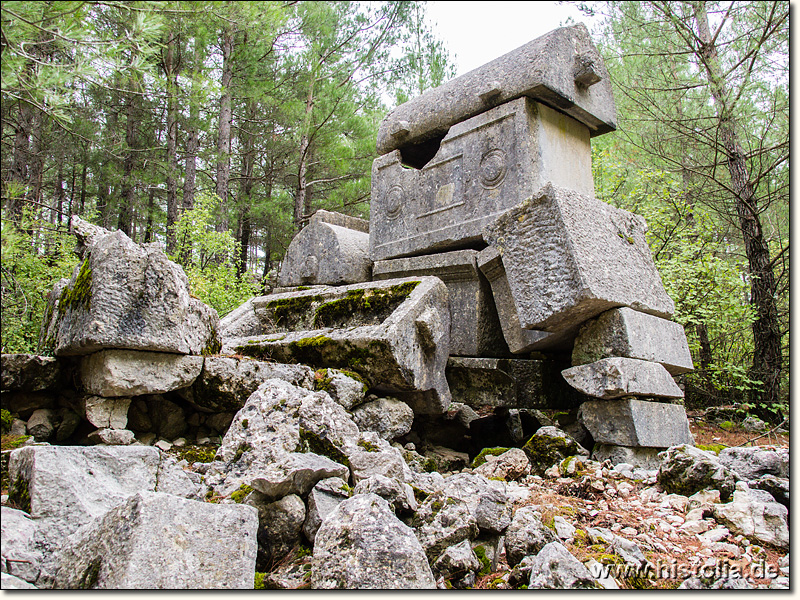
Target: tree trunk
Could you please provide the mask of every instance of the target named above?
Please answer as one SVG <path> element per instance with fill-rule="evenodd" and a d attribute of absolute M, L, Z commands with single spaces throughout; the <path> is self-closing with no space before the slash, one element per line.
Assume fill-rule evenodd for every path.
<path fill-rule="evenodd" d="M 200 114 L 200 109 L 198 97 L 198 78 L 201 71 L 202 61 L 202 53 L 199 42 L 195 40 L 195 47 L 193 61 L 193 67 L 189 113 L 189 123 L 187 135 L 187 145 L 185 159 L 182 212 L 193 210 L 196 180 L 196 166 L 199 143 L 198 138 L 198 122 Z M 192 249 L 190 240 L 178 240 L 182 248 L 180 260 L 184 266 L 190 265 L 192 257 Z"/>
<path fill-rule="evenodd" d="M 155 188 L 151 186 L 149 189 L 148 197 L 147 212 L 146 225 L 144 241 L 146 243 L 152 242 L 154 237 L 154 223 L 155 201 Z"/>
<path fill-rule="evenodd" d="M 17 121 L 15 127 L 14 146 L 11 170 L 11 181 L 17 185 L 20 193 L 14 195 L 9 204 L 9 210 L 12 220 L 18 224 L 21 222 L 24 202 L 24 187 L 28 182 L 28 170 L 30 139 L 33 115 L 33 108 L 27 102 L 19 101 L 19 108 Z"/>
<path fill-rule="evenodd" d="M 781 338 L 775 299 L 776 285 L 768 247 L 764 239 L 754 188 L 749 176 L 747 160 L 738 138 L 726 87 L 724 77 L 719 66 L 716 44 L 711 35 L 705 6 L 705 2 L 693 2 L 700 44 L 699 54 L 708 78 L 718 117 L 718 131 L 720 143 L 727 158 L 727 165 L 750 272 L 751 302 L 755 309 L 757 317 L 752 327 L 754 340 L 754 355 L 750 375 L 751 379 L 761 381 L 763 386 L 753 391 L 752 398 L 758 404 L 770 404 L 779 402 L 780 373 L 782 369 Z"/>
<path fill-rule="evenodd" d="M 300 143 L 298 161 L 297 184 L 294 202 L 294 220 L 295 230 L 299 232 L 303 228 L 305 219 L 307 215 L 307 211 L 310 206 L 310 191 L 307 185 L 307 172 L 309 155 L 311 122 L 314 103 L 314 88 L 315 80 L 312 73 L 308 89 L 303 128 Z"/>
<path fill-rule="evenodd" d="M 166 249 L 168 254 L 174 254 L 176 245 L 176 240 L 174 228 L 178 218 L 177 167 L 177 139 L 178 121 L 177 94 L 178 88 L 177 83 L 178 71 L 175 54 L 176 44 L 176 36 L 173 31 L 168 34 L 167 50 L 164 62 L 164 69 L 167 82 L 167 175 L 166 179 L 167 197 L 166 236 Z M 148 219 L 152 218 L 149 213 Z"/>
<path fill-rule="evenodd" d="M 240 128 L 240 137 L 242 144 L 242 159 L 241 163 L 239 196 L 236 201 L 239 208 L 239 225 L 238 230 L 239 234 L 240 250 L 237 262 L 237 274 L 240 278 L 247 270 L 247 263 L 252 226 L 250 214 L 252 189 L 254 185 L 253 173 L 255 158 L 255 150 L 254 137 L 249 128 L 253 127 L 257 114 L 257 102 L 251 98 L 248 103 L 246 122 Z"/>
<path fill-rule="evenodd" d="M 216 193 L 221 200 L 221 211 L 222 217 L 218 225 L 218 231 L 228 230 L 227 221 L 228 198 L 230 174 L 231 136 L 232 110 L 231 105 L 231 96 L 232 68 L 231 57 L 233 46 L 233 33 L 230 27 L 226 27 L 223 33 L 222 40 L 223 65 L 221 82 L 222 88 L 222 95 L 220 101 L 220 110 L 218 130 L 218 158 L 216 172 Z"/>
<path fill-rule="evenodd" d="M 130 237 L 132 230 L 133 212 L 135 201 L 135 185 L 133 172 L 136 164 L 136 150 L 137 141 L 136 137 L 137 121 L 137 96 L 131 93 L 126 96 L 126 143 L 127 147 L 123 164 L 122 196 L 118 219 L 117 228 Z"/>

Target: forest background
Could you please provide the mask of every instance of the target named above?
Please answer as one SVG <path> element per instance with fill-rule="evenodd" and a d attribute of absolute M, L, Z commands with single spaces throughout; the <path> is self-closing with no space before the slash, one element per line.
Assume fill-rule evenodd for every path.
<path fill-rule="evenodd" d="M 35 352 L 47 295 L 58 278 L 70 276 L 76 264 L 67 230 L 70 214 L 125 233 L 138 242 L 158 242 L 187 271 L 194 294 L 224 315 L 249 297 L 269 291 L 286 247 L 314 211 L 322 208 L 368 219 L 371 169 L 378 125 L 389 109 L 451 78 L 455 72 L 450 54 L 429 22 L 424 2 L 237 2 L 170 1 L 2 2 L 2 353 Z M 592 36 L 607 61 L 617 101 L 619 131 L 593 140 L 593 165 L 598 198 L 644 216 L 649 224 L 648 240 L 665 287 L 676 302 L 675 319 L 685 327 L 697 370 L 685 377 L 687 407 L 739 403 L 740 409 L 777 423 L 789 414 L 789 2 L 648 2 L 574 2 L 592 21 Z"/>

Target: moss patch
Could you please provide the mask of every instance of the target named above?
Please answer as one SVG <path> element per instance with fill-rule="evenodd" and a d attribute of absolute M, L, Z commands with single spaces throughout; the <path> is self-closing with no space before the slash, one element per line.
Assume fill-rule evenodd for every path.
<path fill-rule="evenodd" d="M 231 494 L 230 498 L 235 502 L 239 504 L 243 503 L 249 495 L 254 489 L 250 486 L 243 483 L 238 489 Z"/>
<path fill-rule="evenodd" d="M 300 446 L 299 451 L 306 452 L 311 452 L 328 458 L 349 468 L 350 464 L 349 460 L 345 454 L 327 438 L 323 438 L 312 432 L 301 427 L 299 431 L 300 439 Z"/>
<path fill-rule="evenodd" d="M 23 477 L 18 475 L 12 484 L 9 489 L 9 501 L 25 512 L 30 514 L 31 510 L 31 501 L 29 492 L 28 483 Z"/>
<path fill-rule="evenodd" d="M 308 295 L 304 296 L 273 300 L 266 304 L 265 309 L 271 311 L 273 323 L 278 329 L 287 330 L 291 330 L 308 319 L 310 312 L 314 305 L 323 301 L 323 297 L 316 295 Z"/>
<path fill-rule="evenodd" d="M 190 464 L 197 463 L 195 462 L 206 463 L 213 462 L 216 458 L 216 454 L 217 448 L 213 446 L 187 446 L 187 447 L 179 449 L 177 453 L 179 460 L 185 460 Z"/>
<path fill-rule="evenodd" d="M 566 457 L 577 455 L 577 444 L 573 441 L 568 441 L 566 438 L 545 436 L 538 436 L 534 434 L 522 448 L 529 460 L 534 474 L 542 475 L 546 469 L 555 464 L 560 462 Z"/>
<path fill-rule="evenodd" d="M 376 324 L 381 322 L 403 302 L 421 282 L 413 281 L 385 288 L 358 289 L 348 291 L 344 298 L 324 303 L 316 309 L 313 323 L 315 328 L 334 327 L 341 327 L 354 321 L 369 324 Z"/>
<path fill-rule="evenodd" d="M 12 414 L 8 410 L 4 409 L 0 409 L 0 431 L 3 434 L 10 432 L 12 424 L 14 418 Z"/>
<path fill-rule="evenodd" d="M 22 435 L 16 436 L 8 434 L 2 436 L 0 444 L 0 449 L 4 450 L 10 450 L 18 448 L 26 441 L 33 436 L 27 435 Z"/>
<path fill-rule="evenodd" d="M 475 457 L 470 466 L 472 468 L 476 468 L 486 462 L 486 456 L 498 456 L 507 452 L 510 448 L 500 447 L 483 448 L 480 453 Z"/>
<path fill-rule="evenodd" d="M 486 553 L 485 547 L 482 545 L 477 545 L 473 550 L 478 559 L 481 563 L 481 568 L 478 574 L 479 578 L 489 574 L 491 571 L 491 562 Z"/>
<path fill-rule="evenodd" d="M 205 346 L 202 350 L 200 355 L 206 356 L 218 355 L 221 350 L 222 344 L 219 339 L 217 329 L 212 327 L 211 334 Z"/>
<path fill-rule="evenodd" d="M 721 450 L 727 448 L 728 446 L 721 444 L 705 444 L 703 445 L 697 445 L 696 447 L 701 450 L 715 452 L 713 453 L 719 454 Z"/>
<path fill-rule="evenodd" d="M 74 284 L 71 289 L 69 285 L 65 287 L 59 299 L 59 313 L 62 317 L 66 312 L 68 308 L 75 310 L 80 309 L 89 310 L 91 302 L 92 271 L 88 256 L 82 264 Z"/>

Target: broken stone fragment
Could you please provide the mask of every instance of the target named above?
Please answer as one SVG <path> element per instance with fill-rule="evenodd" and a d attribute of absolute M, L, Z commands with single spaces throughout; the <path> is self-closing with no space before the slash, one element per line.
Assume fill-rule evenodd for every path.
<path fill-rule="evenodd" d="M 692 360 L 683 326 L 674 322 L 624 307 L 610 310 L 582 326 L 579 334 L 575 340 L 572 355 L 572 365 L 581 365 L 612 357 L 624 357 L 660 363 L 672 376 L 693 370 Z"/>
<path fill-rule="evenodd" d="M 12 391 L 33 392 L 52 389 L 59 384 L 62 372 L 61 365 L 56 358 L 26 354 L 2 354 L 0 361 L 0 388 L 4 392 Z"/>
<path fill-rule="evenodd" d="M 127 428 L 128 418 L 128 410 L 131 402 L 131 398 L 105 398 L 97 396 L 87 396 L 82 398 L 82 403 L 86 420 L 96 427 L 100 428 L 123 429 Z"/>
<path fill-rule="evenodd" d="M 596 443 L 635 447 L 646 447 L 665 448 L 681 444 L 693 444 L 693 439 L 684 407 L 680 405 L 629 399 L 604 401 L 588 401 L 582 404 L 578 418 L 589 431 Z"/>
<path fill-rule="evenodd" d="M 160 352 L 145 352 L 128 350 L 108 349 L 85 356 L 81 360 L 80 372 L 84 389 L 90 394 L 106 397 L 134 396 L 163 393 L 190 386 L 200 374 L 203 367 L 204 357 Z"/>
<path fill-rule="evenodd" d="M 445 411 L 451 399 L 444 371 L 449 351 L 450 318 L 447 287 L 435 277 L 420 277 L 295 292 L 263 297 L 253 300 L 254 309 L 262 324 L 265 335 L 225 341 L 225 349 L 239 354 L 286 363 L 300 363 L 318 367 L 332 367 L 354 371 L 367 382 L 368 387 L 394 392 L 416 412 L 438 414 Z"/>
<path fill-rule="evenodd" d="M 374 264 L 373 274 L 374 280 L 421 276 L 435 276 L 442 280 L 448 288 L 451 318 L 450 339 L 450 356 L 507 356 L 508 348 L 501 334 L 500 325 L 489 285 L 478 269 L 476 260 L 478 252 L 474 250 L 459 250 L 429 255 L 379 261 Z"/>
<path fill-rule="evenodd" d="M 635 359 L 615 357 L 602 359 L 592 363 L 573 367 L 562 371 L 563 378 L 573 387 L 582 393 L 596 398 L 609 399 L 632 396 L 667 398 L 683 398 L 684 394 L 667 370 L 661 364 Z"/>
<path fill-rule="evenodd" d="M 218 317 L 215 311 L 190 295 L 188 279 L 180 266 L 168 260 L 158 243 L 138 245 L 119 230 L 95 239 L 66 285 L 59 282 L 51 295 L 40 338 L 40 346 L 52 350 L 56 356 L 82 355 L 109 348 L 188 354 L 212 354 L 218 351 L 217 329 Z"/>
<path fill-rule="evenodd" d="M 668 319 L 675 305 L 664 289 L 645 238 L 646 224 L 642 217 L 606 204 L 592 197 L 548 184 L 528 199 L 504 213 L 484 229 L 484 240 L 499 251 L 521 328 L 556 332 L 569 329 L 607 310 L 622 306 Z"/>
<path fill-rule="evenodd" d="M 414 417 L 414 413 L 408 405 L 400 401 L 389 398 L 375 398 L 360 405 L 353 410 L 353 419 L 361 431 L 371 431 L 375 432 L 384 439 L 389 440 L 405 435 L 410 431 Z"/>
<path fill-rule="evenodd" d="M 60 554 L 54 589 L 253 589 L 257 548 L 258 515 L 256 508 L 235 504 L 217 504 L 195 501 L 163 493 L 140 492 L 114 508 L 66 541 Z"/>
<path fill-rule="evenodd" d="M 608 459 L 614 465 L 625 463 L 646 469 L 658 469 L 660 462 L 658 455 L 660 448 L 635 447 L 622 446 L 615 444 L 596 443 L 592 450 L 592 459 L 601 463 Z"/>
<path fill-rule="evenodd" d="M 344 479 L 336 477 L 320 480 L 312 489 L 308 496 L 308 505 L 306 517 L 303 527 L 303 532 L 308 540 L 313 544 L 319 527 L 328 515 L 343 501 L 349 497 L 349 487 Z"/>
<path fill-rule="evenodd" d="M 278 286 L 327 285 L 339 285 L 363 282 L 371 280 L 372 262 L 369 257 L 369 233 L 362 230 L 369 226 L 367 222 L 351 217 L 340 219 L 327 211 L 317 211 L 311 218 L 309 223 L 294 237 L 286 251 L 278 278 Z M 353 221 L 360 221 L 362 225 L 358 230 L 347 226 Z"/>
<path fill-rule="evenodd" d="M 37 550 L 35 542 L 37 524 L 28 514 L 4 505 L 0 509 L 2 516 L 0 524 L 2 543 L 0 549 L 5 570 L 10 574 L 30 583 L 35 583 L 38 577 L 43 557 L 41 552 Z M 6 589 L 5 584 L 2 589 Z"/>
<path fill-rule="evenodd" d="M 293 452 L 288 454 L 276 462 L 268 465 L 263 469 L 253 472 L 250 481 L 252 487 L 269 498 L 280 498 L 292 494 L 305 495 L 312 489 L 317 482 L 327 478 L 336 477 L 344 479 L 349 477 L 349 471 L 347 467 L 328 458 L 310 452 L 302 453 Z"/>
<path fill-rule="evenodd" d="M 455 124 L 516 98 L 526 96 L 553 106 L 581 122 L 596 136 L 616 129 L 616 112 L 610 80 L 602 58 L 593 43 L 584 24 L 556 29 L 480 67 L 431 90 L 393 109 L 382 122 L 378 133 L 377 146 L 379 154 L 385 154 L 397 148 L 420 143 L 438 135 L 443 135 Z"/>
<path fill-rule="evenodd" d="M 88 435 L 88 439 L 90 443 L 112 446 L 126 446 L 132 444 L 135 440 L 135 435 L 131 430 L 121 429 L 101 428 Z"/>

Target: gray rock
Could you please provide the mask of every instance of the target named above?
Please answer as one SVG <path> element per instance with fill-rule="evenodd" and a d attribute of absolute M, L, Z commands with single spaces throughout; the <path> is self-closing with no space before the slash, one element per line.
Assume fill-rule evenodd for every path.
<path fill-rule="evenodd" d="M 261 361 L 250 358 L 238 358 L 219 356 L 210 356 L 205 358 L 202 372 L 191 387 L 181 390 L 181 396 L 200 409 L 216 412 L 235 412 L 243 407 L 248 397 L 267 379 L 281 379 L 299 387 L 312 389 L 313 371 L 305 365 L 290 365 Z"/>
<path fill-rule="evenodd" d="M 728 590 L 753 589 L 753 586 L 742 577 L 731 577 L 717 579 L 709 578 L 691 577 L 683 581 L 677 589 L 698 590 L 717 589 Z"/>
<path fill-rule="evenodd" d="M 353 409 L 353 420 L 362 431 L 373 431 L 384 439 L 389 440 L 405 435 L 410 431 L 414 418 L 414 413 L 408 405 L 398 400 L 390 398 L 376 398 Z"/>
<path fill-rule="evenodd" d="M 325 221 L 325 215 L 333 214 L 326 211 L 317 211 L 303 229 L 295 235 L 285 253 L 278 277 L 278 286 L 324 285 L 341 285 L 364 282 L 372 280 L 372 262 L 369 256 L 369 233 Z"/>
<path fill-rule="evenodd" d="M 111 231 L 100 226 L 88 222 L 82 219 L 77 215 L 71 215 L 69 222 L 69 232 L 76 236 L 76 246 L 74 250 L 75 254 L 80 258 L 84 258 L 87 251 L 98 241 L 103 237 L 112 233 Z"/>
<path fill-rule="evenodd" d="M 623 446 L 664 448 L 681 444 L 690 444 L 694 442 L 689 426 L 684 407 L 680 405 L 629 399 L 619 400 L 587 401 L 581 405 L 578 418 L 590 433 L 596 443 Z"/>
<path fill-rule="evenodd" d="M 764 475 L 756 480 L 750 480 L 748 483 L 751 489 L 756 489 L 766 491 L 779 503 L 788 508 L 790 500 L 789 495 L 790 489 L 789 478 L 779 478 L 772 475 Z"/>
<path fill-rule="evenodd" d="M 531 563 L 531 574 L 528 589 L 595 589 L 600 587 L 587 568 L 579 561 L 559 542 L 553 541 L 544 546 L 538 553 Z"/>
<path fill-rule="evenodd" d="M 18 414 L 20 419 L 27 421 L 36 409 L 56 409 L 58 406 L 58 398 L 55 393 L 47 392 L 3 392 L 2 397 L 2 407 L 14 414 Z"/>
<path fill-rule="evenodd" d="M 59 589 L 252 589 L 256 558 L 257 511 L 252 507 L 234 504 L 225 505 L 193 501 L 162 493 L 140 492 L 70 537 L 60 553 L 54 588 Z"/>
<path fill-rule="evenodd" d="M 26 354 L 3 354 L 0 358 L 0 389 L 4 392 L 12 391 L 33 392 L 53 389 L 61 382 L 62 371 L 61 366 L 57 359 L 51 357 Z"/>
<path fill-rule="evenodd" d="M 332 399 L 334 400 L 344 408 L 350 410 L 364 401 L 366 390 L 366 385 L 359 379 L 355 373 L 349 372 L 349 375 L 342 371 L 335 369 L 322 369 L 315 374 L 315 388 L 319 390 L 321 389 L 328 392 Z"/>
<path fill-rule="evenodd" d="M 324 479 L 317 483 L 308 495 L 306 519 L 303 525 L 303 532 L 308 540 L 313 544 L 319 527 L 328 515 L 343 501 L 349 497 L 349 488 L 344 480 L 339 477 Z"/>
<path fill-rule="evenodd" d="M 586 456 L 590 454 L 565 432 L 553 426 L 546 426 L 540 428 L 526 443 L 522 448 L 529 460 L 531 467 L 531 472 L 542 476 L 546 470 L 556 464 L 560 463 L 566 458 L 577 455 Z"/>
<path fill-rule="evenodd" d="M 93 444 L 99 444 L 113 446 L 126 446 L 132 444 L 135 440 L 135 435 L 132 431 L 124 429 L 119 429 L 101 428 L 88 435 L 89 442 Z"/>
<path fill-rule="evenodd" d="M 302 499 L 298 495 L 291 494 L 273 502 L 259 500 L 247 502 L 257 508 L 259 522 L 258 533 L 259 557 L 257 561 L 260 567 L 258 570 L 267 569 L 284 560 L 294 548 L 298 546 L 301 542 L 303 524 L 306 519 L 306 508 Z"/>
<path fill-rule="evenodd" d="M 105 398 L 98 396 L 85 396 L 81 398 L 81 403 L 86 420 L 96 427 L 100 428 L 125 429 L 128 424 L 128 410 L 131 402 L 131 398 Z"/>
<path fill-rule="evenodd" d="M 1 573 L 2 581 L 0 587 L 4 590 L 32 590 L 39 589 L 34 585 L 20 578 L 5 572 Z"/>
<path fill-rule="evenodd" d="M 205 420 L 205 426 L 221 435 L 224 435 L 229 427 L 235 415 L 232 413 L 216 413 L 208 416 Z"/>
<path fill-rule="evenodd" d="M 42 553 L 36 548 L 36 523 L 27 513 L 3 505 L 0 509 L 2 517 L 0 521 L 0 537 L 2 541 L 0 545 L 0 550 L 4 567 L 3 571 L 31 583 L 35 583 L 39 575 L 42 559 Z M 7 589 L 4 582 L 3 588 Z"/>
<path fill-rule="evenodd" d="M 476 572 L 480 570 L 482 565 L 472 548 L 469 540 L 464 540 L 458 544 L 448 547 L 433 564 L 433 570 L 439 577 L 443 577 L 447 580 L 456 579 L 461 579 L 470 573 Z"/>
<path fill-rule="evenodd" d="M 658 469 L 661 461 L 658 455 L 661 450 L 657 448 L 635 447 L 622 446 L 613 444 L 598 443 L 593 447 L 592 454 L 592 458 L 600 463 L 608 460 L 614 465 L 625 463 L 645 469 L 652 470 Z"/>
<path fill-rule="evenodd" d="M 397 148 L 418 143 L 447 132 L 454 124 L 520 96 L 527 96 L 553 105 L 584 124 L 596 135 L 616 129 L 616 112 L 609 77 L 602 58 L 594 46 L 584 24 L 556 29 L 466 74 L 452 80 L 394 109 L 382 122 L 378 135 L 378 153 L 384 154 Z"/>
<path fill-rule="evenodd" d="M 742 480 L 756 480 L 765 475 L 771 475 L 781 478 L 789 478 L 789 448 L 763 448 L 755 445 L 754 447 L 738 447 L 724 448 L 720 451 L 718 459 L 721 464 L 736 472 Z"/>
<path fill-rule="evenodd" d="M 34 437 L 36 441 L 41 442 L 49 440 L 55 432 L 57 425 L 57 415 L 55 411 L 51 409 L 36 409 L 26 423 L 27 432 Z"/>
<path fill-rule="evenodd" d="M 280 498 L 292 494 L 305 495 L 321 480 L 333 477 L 345 479 L 349 476 L 348 468 L 327 458 L 310 452 L 304 453 L 297 453 L 293 452 L 257 471 L 251 471 L 250 478 L 250 485 L 268 498 Z"/>
<path fill-rule="evenodd" d="M 350 464 L 351 474 L 355 484 L 377 474 L 407 482 L 413 479 L 411 471 L 404 459 L 401 451 L 394 447 L 374 433 L 370 432 L 362 432 L 355 445 L 350 445 L 344 449 Z"/>
<path fill-rule="evenodd" d="M 662 460 L 657 477 L 659 485 L 667 492 L 690 496 L 703 489 L 714 489 L 719 490 L 722 501 L 727 502 L 730 498 L 734 490 L 738 476 L 719 462 L 715 454 L 701 450 L 691 445 L 683 444 L 669 449 L 659 454 Z"/>
<path fill-rule="evenodd" d="M 549 331 L 567 330 L 607 310 L 621 305 L 668 319 L 674 310 L 674 304 L 665 292 L 645 238 L 646 223 L 643 218 L 576 192 L 548 184 L 527 200 L 504 213 L 483 230 L 484 239 L 501 253 L 503 264 L 522 328 Z"/>
<path fill-rule="evenodd" d="M 353 495 L 371 493 L 379 496 L 385 499 L 392 507 L 395 514 L 408 513 L 412 513 L 417 510 L 418 504 L 415 498 L 413 488 L 408 484 L 402 481 L 379 474 L 375 474 L 359 482 L 353 490 Z"/>
<path fill-rule="evenodd" d="M 190 295 L 187 276 L 178 265 L 168 260 L 158 244 L 136 245 L 121 230 L 99 237 L 88 250 L 83 263 L 77 266 L 69 283 L 60 293 L 50 322 L 45 321 L 40 339 L 51 340 L 56 356 L 89 354 L 107 348 L 112 348 L 184 354 L 199 354 L 218 349 L 216 335 L 218 317 L 215 311 Z"/>
<path fill-rule="evenodd" d="M 511 501 L 504 491 L 505 485 L 501 482 L 491 482 L 480 474 L 461 473 L 446 478 L 442 491 L 448 498 L 456 498 L 466 503 L 478 526 L 482 533 L 499 534 L 506 530 L 511 522 Z"/>
<path fill-rule="evenodd" d="M 27 423 L 20 419 L 13 419 L 9 433 L 9 434 L 16 437 L 28 434 L 27 433 Z"/>
<path fill-rule="evenodd" d="M 444 372 L 449 350 L 450 318 L 446 286 L 433 276 L 414 279 L 401 279 L 267 296 L 253 300 L 256 313 L 265 325 L 265 335 L 237 340 L 228 340 L 224 349 L 245 355 L 271 359 L 279 362 L 308 364 L 316 368 L 323 367 L 346 368 L 356 372 L 372 387 L 380 385 L 381 389 L 399 392 L 417 392 L 415 396 L 402 396 L 416 412 L 438 414 L 445 411 L 451 399 Z"/>
<path fill-rule="evenodd" d="M 529 506 L 522 506 L 515 511 L 511 524 L 506 531 L 504 541 L 506 552 L 506 556 L 509 566 L 515 566 L 526 556 L 537 554 L 548 544 L 557 540 L 554 532 L 543 524 L 539 513 Z"/>
<path fill-rule="evenodd" d="M 254 312 L 253 302 L 253 298 L 251 298 L 222 318 L 219 323 L 219 338 L 224 345 L 227 339 L 247 337 L 259 335 L 262 333 L 262 326 L 261 322 Z"/>
<path fill-rule="evenodd" d="M 673 376 L 694 369 L 683 326 L 677 323 L 624 307 L 607 311 L 595 319 L 584 324 L 575 340 L 572 355 L 572 365 L 581 365 L 595 362 L 602 359 L 612 357 L 624 357 L 659 363 Z"/>
<path fill-rule="evenodd" d="M 563 516 L 558 515 L 554 517 L 553 527 L 557 537 L 561 540 L 566 541 L 570 541 L 573 539 L 576 532 L 576 528 L 565 520 Z"/>
<path fill-rule="evenodd" d="M 476 259 L 478 252 L 474 250 L 457 250 L 437 254 L 379 261 L 373 266 L 373 278 L 379 280 L 402 277 L 423 276 L 436 276 L 444 282 L 448 290 L 450 305 L 450 356 L 504 356 L 509 352 L 500 328 L 500 323 L 491 293 L 491 287 L 478 269 Z"/>
<path fill-rule="evenodd" d="M 201 500 L 201 486 L 194 482 L 188 474 L 179 466 L 177 461 L 173 457 L 166 455 L 162 455 L 157 477 L 156 492 L 161 492 L 189 499 L 197 500 Z"/>
<path fill-rule="evenodd" d="M 466 502 L 462 500 L 449 496 L 443 492 L 436 492 L 428 497 L 419 507 L 414 515 L 411 523 L 415 534 L 430 561 L 435 561 L 447 547 L 457 544 L 465 540 L 475 539 L 479 533 L 477 521 Z"/>
<path fill-rule="evenodd" d="M 72 436 L 82 421 L 81 417 L 74 411 L 67 407 L 63 407 L 58 410 L 58 420 L 60 421 L 54 438 L 56 443 L 62 443 Z M 12 434 L 14 433 L 14 429 L 12 425 Z M 24 430 L 19 433 L 24 434 Z"/>
<path fill-rule="evenodd" d="M 757 417 L 750 415 L 744 419 L 741 426 L 745 431 L 753 433 L 766 431 L 770 428 L 768 424 L 762 420 Z"/>
<path fill-rule="evenodd" d="M 374 494 L 362 494 L 344 501 L 329 515 L 317 532 L 311 571 L 311 586 L 315 589 L 436 589 L 435 581 L 423 549 L 411 529 L 394 516 L 387 502 Z"/>
<path fill-rule="evenodd" d="M 733 533 L 743 535 L 755 543 L 766 544 L 788 551 L 790 539 L 789 534 L 788 511 L 786 507 L 773 501 L 765 501 L 757 495 L 758 490 L 749 490 L 744 483 L 740 482 L 737 486 L 730 503 L 713 505 L 714 518 L 719 522 L 725 524 Z"/>
<path fill-rule="evenodd" d="M 473 473 L 484 476 L 488 479 L 497 478 L 507 481 L 514 481 L 522 477 L 530 472 L 530 464 L 524 451 L 519 448 L 513 448 L 496 457 L 487 457 L 486 462 L 476 468 Z"/>
<path fill-rule="evenodd" d="M 634 359 L 615 357 L 602 359 L 593 363 L 572 367 L 562 371 L 562 375 L 569 384 L 584 394 L 603 399 L 613 399 L 634 396 L 665 398 L 683 398 L 683 392 L 677 385 L 667 370 L 661 364 Z"/>
<path fill-rule="evenodd" d="M 640 568 L 644 567 L 647 563 L 647 559 L 639 546 L 633 542 L 620 536 L 615 536 L 610 548 L 628 564 L 635 565 Z"/>
<path fill-rule="evenodd" d="M 203 366 L 203 357 L 161 352 L 150 352 L 110 349 L 94 353 L 82 358 L 80 370 L 84 389 L 90 394 L 106 397 L 137 396 L 141 395 L 163 393 L 190 386 L 200 374 Z"/>

